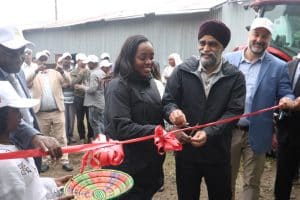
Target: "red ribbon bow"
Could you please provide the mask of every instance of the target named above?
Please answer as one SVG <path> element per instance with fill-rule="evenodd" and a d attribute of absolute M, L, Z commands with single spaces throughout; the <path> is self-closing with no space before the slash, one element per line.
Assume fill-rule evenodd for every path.
<path fill-rule="evenodd" d="M 182 149 L 182 144 L 178 141 L 173 133 L 165 131 L 162 126 L 156 126 L 155 131 L 154 138 L 154 142 L 157 147 L 158 151 L 161 155 L 165 153 L 167 151 L 181 151 Z"/>
<path fill-rule="evenodd" d="M 123 162 L 124 158 L 123 146 L 117 141 L 110 139 L 107 141 L 104 135 L 100 134 L 97 139 L 92 142 L 95 143 L 93 144 L 102 143 L 106 145 L 99 146 L 99 148 L 87 151 L 83 156 L 82 159 L 81 164 L 80 173 L 82 173 L 87 165 L 89 165 L 93 168 L 100 168 L 104 166 L 114 165 L 119 165 Z"/>

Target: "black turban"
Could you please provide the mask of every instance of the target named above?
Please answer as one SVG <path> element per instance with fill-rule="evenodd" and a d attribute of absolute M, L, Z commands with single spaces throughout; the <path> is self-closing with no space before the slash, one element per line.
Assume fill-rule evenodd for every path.
<path fill-rule="evenodd" d="M 210 35 L 212 36 L 222 44 L 225 49 L 229 42 L 231 37 L 231 33 L 229 29 L 223 22 L 216 20 L 208 20 L 201 24 L 201 25 L 199 29 L 198 37 L 198 41 L 201 38 L 205 35 Z"/>

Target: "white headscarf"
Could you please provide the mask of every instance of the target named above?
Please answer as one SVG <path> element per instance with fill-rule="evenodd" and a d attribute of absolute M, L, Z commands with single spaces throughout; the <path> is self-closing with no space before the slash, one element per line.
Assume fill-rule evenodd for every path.
<path fill-rule="evenodd" d="M 168 59 L 173 58 L 175 62 L 175 66 L 177 66 L 181 64 L 182 62 L 182 61 L 179 54 L 175 53 L 173 53 L 169 55 Z"/>

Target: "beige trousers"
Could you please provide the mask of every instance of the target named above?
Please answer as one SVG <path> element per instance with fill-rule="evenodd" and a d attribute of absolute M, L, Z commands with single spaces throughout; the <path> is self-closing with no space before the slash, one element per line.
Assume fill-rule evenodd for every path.
<path fill-rule="evenodd" d="M 60 145 L 63 146 L 67 146 L 67 142 L 65 130 L 65 117 L 64 112 L 56 111 L 52 111 L 54 112 L 39 112 L 36 114 L 39 127 L 40 127 L 42 133 L 46 136 L 50 136 L 56 138 Z M 60 160 L 62 164 L 66 164 L 69 163 L 68 156 L 68 154 L 63 154 L 62 158 Z M 42 162 L 45 163 L 49 161 L 49 157 L 43 157 Z"/>
<path fill-rule="evenodd" d="M 248 141 L 248 132 L 235 128 L 232 133 L 231 157 L 232 173 L 232 192 L 233 200 L 235 199 L 235 189 L 236 181 L 240 166 L 240 162 L 242 158 L 243 176 L 243 188 L 242 195 L 240 199 L 245 200 L 259 200 L 260 184 L 260 180 L 264 170 L 265 158 L 265 154 L 257 154 L 253 152 Z"/>

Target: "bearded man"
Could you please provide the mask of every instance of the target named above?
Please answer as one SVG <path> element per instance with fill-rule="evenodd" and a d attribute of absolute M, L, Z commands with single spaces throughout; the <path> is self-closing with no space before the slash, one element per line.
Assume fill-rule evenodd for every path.
<path fill-rule="evenodd" d="M 188 124 L 192 126 L 199 124 L 203 124 L 243 114 L 246 89 L 244 75 L 235 67 L 222 58 L 222 53 L 230 41 L 231 34 L 229 28 L 222 22 L 215 20 L 210 20 L 205 22 L 199 27 L 198 38 L 198 47 L 200 58 L 192 57 L 186 60 L 174 70 L 167 83 L 162 101 L 166 120 L 178 127 L 183 127 Z M 180 200 L 199 200 L 201 181 L 203 177 L 207 187 L 209 199 L 220 200 L 227 200 L 231 199 L 230 149 L 231 147 L 231 132 L 236 122 L 229 123 L 206 127 L 189 133 L 181 132 L 176 134 L 176 138 L 184 144 L 183 150 L 176 153 L 176 179 L 178 198 Z"/>
<path fill-rule="evenodd" d="M 245 75 L 247 92 L 246 94 L 245 113 L 249 113 L 254 111 L 273 106 L 279 102 L 283 109 L 291 106 L 291 101 L 294 97 L 291 87 L 289 79 L 287 64 L 274 56 L 266 52 L 272 38 L 272 30 L 273 24 L 268 18 L 256 18 L 251 25 L 248 35 L 248 45 L 245 50 L 240 51 L 227 54 L 225 57 L 230 63 L 236 66 Z M 260 180 L 263 173 L 265 160 L 265 153 L 271 149 L 273 126 L 273 112 L 271 111 L 249 118 L 241 118 L 232 133 L 231 163 L 232 165 L 232 185 L 233 197 L 235 193 L 235 182 L 239 171 L 241 156 L 243 159 L 243 176 L 244 182 L 242 196 L 237 199 L 250 200 L 258 200 L 259 196 Z"/>

